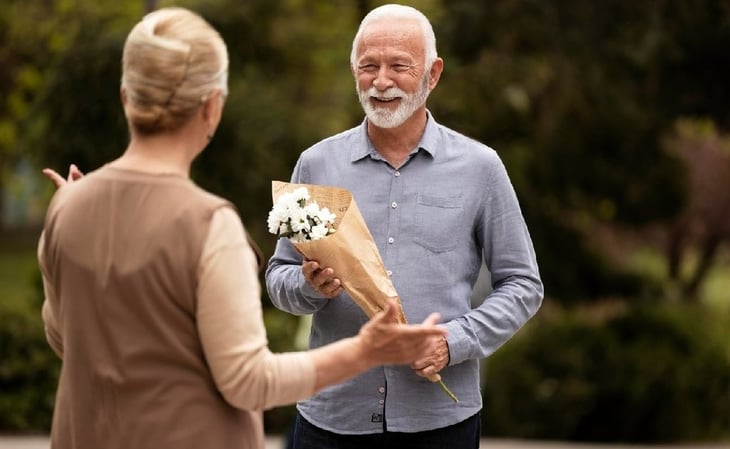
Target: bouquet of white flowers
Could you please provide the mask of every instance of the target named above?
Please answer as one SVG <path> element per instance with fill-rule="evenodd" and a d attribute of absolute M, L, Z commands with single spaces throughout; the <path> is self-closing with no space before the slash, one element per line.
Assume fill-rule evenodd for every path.
<path fill-rule="evenodd" d="M 310 201 L 310 195 L 306 187 L 299 187 L 292 191 L 281 194 L 273 208 L 270 212 L 267 221 L 269 232 L 280 237 L 286 237 L 295 243 L 299 243 L 321 239 L 334 232 L 335 215 L 331 213 L 327 207 L 322 208 L 314 201 Z"/>
<path fill-rule="evenodd" d="M 333 268 L 346 292 L 368 317 L 384 309 L 388 298 L 394 298 L 399 306 L 398 323 L 407 323 L 399 297 L 385 268 L 376 245 L 350 192 L 341 188 L 325 186 L 286 183 L 275 180 L 272 184 L 272 194 L 274 205 L 267 220 L 269 232 L 278 236 L 289 238 L 295 248 L 307 259 L 317 261 L 321 266 Z M 438 373 L 428 379 L 438 383 L 454 402 L 459 401 L 442 381 Z"/>

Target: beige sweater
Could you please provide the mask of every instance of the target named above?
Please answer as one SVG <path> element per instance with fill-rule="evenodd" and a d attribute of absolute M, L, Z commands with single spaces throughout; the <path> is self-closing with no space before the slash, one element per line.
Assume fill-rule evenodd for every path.
<path fill-rule="evenodd" d="M 105 166 L 77 182 L 61 187 L 51 202 L 38 248 L 46 298 L 42 312 L 49 343 L 63 360 L 54 413 L 52 436 L 52 448 L 126 449 L 203 448 L 263 448 L 262 409 L 295 401 L 313 394 L 315 379 L 314 365 L 306 353 L 272 354 L 268 349 L 261 307 L 257 255 L 233 207 L 226 201 L 203 191 L 186 178 L 173 175 L 153 175 Z"/>

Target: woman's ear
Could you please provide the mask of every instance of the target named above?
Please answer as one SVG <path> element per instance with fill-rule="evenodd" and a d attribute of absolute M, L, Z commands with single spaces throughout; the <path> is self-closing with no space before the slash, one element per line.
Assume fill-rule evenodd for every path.
<path fill-rule="evenodd" d="M 211 94 L 207 100 L 203 103 L 202 108 L 203 119 L 204 119 L 210 128 L 214 130 L 218 125 L 222 115 L 223 103 L 222 93 L 220 89 L 215 89 Z"/>

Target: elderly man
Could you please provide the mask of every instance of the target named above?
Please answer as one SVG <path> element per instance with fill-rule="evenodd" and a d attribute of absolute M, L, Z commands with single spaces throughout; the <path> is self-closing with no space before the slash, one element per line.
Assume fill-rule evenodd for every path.
<path fill-rule="evenodd" d="M 366 118 L 359 126 L 319 142 L 302 153 L 292 174 L 291 182 L 339 186 L 351 190 L 373 236 L 410 321 L 423 320 L 431 310 L 440 312 L 449 337 L 431 339 L 432 355 L 406 367 L 391 366 L 371 370 L 344 384 L 328 388 L 299 404 L 294 434 L 294 448 L 478 448 L 482 400 L 479 387 L 479 359 L 491 355 L 537 312 L 542 300 L 543 289 L 531 240 L 514 191 L 503 164 L 494 150 L 437 123 L 426 107 L 426 98 L 438 83 L 444 64 L 437 54 L 434 32 L 427 18 L 415 8 L 398 5 L 386 5 L 372 10 L 363 20 L 352 44 L 351 68 Z M 270 298 L 279 309 L 295 314 L 313 314 L 310 343 L 313 348 L 354 334 L 367 318 L 344 292 L 334 269 L 303 260 L 286 239 L 280 239 L 267 269 L 266 282 Z M 470 296 L 483 261 L 489 270 L 493 289 L 479 306 L 472 309 Z M 437 372 L 460 400 L 455 404 L 439 387 L 425 378 Z"/>

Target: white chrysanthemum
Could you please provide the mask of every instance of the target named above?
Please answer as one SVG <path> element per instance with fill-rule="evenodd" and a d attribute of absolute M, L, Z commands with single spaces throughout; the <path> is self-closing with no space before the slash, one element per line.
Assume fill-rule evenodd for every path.
<path fill-rule="evenodd" d="M 334 224 L 336 218 L 335 214 L 331 213 L 327 207 L 323 207 L 319 212 L 319 216 L 321 220 L 325 223 L 332 224 Z"/>
<path fill-rule="evenodd" d="M 277 234 L 281 227 L 281 223 L 286 223 L 288 220 L 288 214 L 287 210 L 281 207 L 277 204 L 269 213 L 267 221 L 268 229 L 270 233 Z"/>
<path fill-rule="evenodd" d="M 292 231 L 296 233 L 303 231 L 307 232 L 310 228 L 309 220 L 308 219 L 308 215 L 305 210 L 300 208 L 289 210 L 290 214 Z"/>
<path fill-rule="evenodd" d="M 324 223 L 313 226 L 311 230 L 310 235 L 311 240 L 317 240 L 323 238 L 327 236 L 329 232 L 329 230 L 326 225 Z"/>
<path fill-rule="evenodd" d="M 292 197 L 295 198 L 295 202 L 297 202 L 301 200 L 305 200 L 305 201 L 310 199 L 310 196 L 308 191 L 305 187 L 301 187 L 296 189 L 291 192 Z"/>
<path fill-rule="evenodd" d="M 310 203 L 305 205 L 303 209 L 304 213 L 309 216 L 315 217 L 319 215 L 320 211 L 318 204 L 316 202 L 312 202 Z"/>

